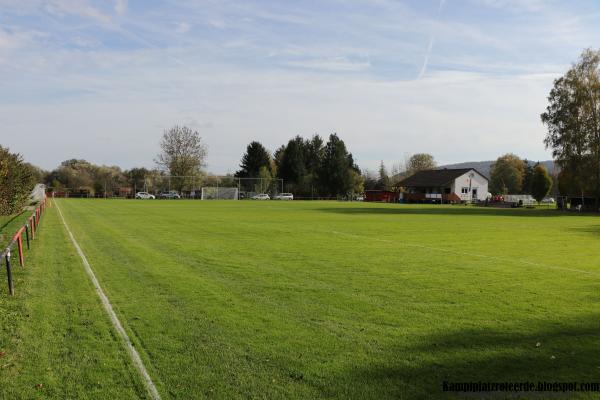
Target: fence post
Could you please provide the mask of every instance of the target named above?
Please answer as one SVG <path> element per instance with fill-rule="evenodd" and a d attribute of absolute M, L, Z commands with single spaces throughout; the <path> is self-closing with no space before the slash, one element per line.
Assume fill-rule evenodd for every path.
<path fill-rule="evenodd" d="M 30 246 L 29 229 L 29 224 L 27 224 L 25 225 L 26 241 L 27 245 L 27 249 L 30 250 Z"/>
<path fill-rule="evenodd" d="M 10 262 L 10 250 L 8 250 L 5 257 L 7 273 L 8 284 L 9 292 L 11 296 L 14 295 L 14 291 L 12 277 Z"/>
<path fill-rule="evenodd" d="M 23 267 L 24 267 L 24 259 L 23 248 L 22 237 L 22 233 L 20 232 L 17 238 L 17 243 L 18 247 L 19 257 L 20 266 Z"/>

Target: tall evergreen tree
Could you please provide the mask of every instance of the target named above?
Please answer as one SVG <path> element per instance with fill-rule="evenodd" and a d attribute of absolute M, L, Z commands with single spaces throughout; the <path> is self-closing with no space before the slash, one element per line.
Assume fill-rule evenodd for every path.
<path fill-rule="evenodd" d="M 354 159 L 352 153 L 348 153 L 348 162 L 350 166 L 351 169 L 355 172 L 359 174 L 361 173 L 361 171 L 359 167 L 354 161 Z"/>
<path fill-rule="evenodd" d="M 281 164 L 278 170 L 279 177 L 282 178 L 287 186 L 297 187 L 303 185 L 307 172 L 305 158 L 305 141 L 299 136 L 297 136 L 289 141 L 283 152 Z"/>
<path fill-rule="evenodd" d="M 390 190 L 390 178 L 388 174 L 387 170 L 384 164 L 383 159 L 380 164 L 379 173 L 379 177 L 377 183 L 377 189 L 382 190 Z"/>
<path fill-rule="evenodd" d="M 271 170 L 271 157 L 269 153 L 263 145 L 257 141 L 253 141 L 248 145 L 245 153 L 242 158 L 240 166 L 240 170 L 236 172 L 235 176 L 245 178 L 254 178 L 259 177 L 261 167 L 265 167 Z"/>
<path fill-rule="evenodd" d="M 282 145 L 278 148 L 277 148 L 273 154 L 273 161 L 278 170 L 278 172 L 281 167 L 283 161 L 283 157 L 286 146 Z"/>
<path fill-rule="evenodd" d="M 319 135 L 315 134 L 311 139 L 306 141 L 305 146 L 305 158 L 306 176 L 304 180 L 306 190 L 306 194 L 314 195 L 318 189 L 318 176 L 324 153 L 324 141 Z"/>
<path fill-rule="evenodd" d="M 305 164 L 307 173 L 315 177 L 320 167 L 323 158 L 324 152 L 324 141 L 319 135 L 315 134 L 312 138 L 305 143 Z"/>
<path fill-rule="evenodd" d="M 350 161 L 351 159 L 344 143 L 336 134 L 331 134 L 324 150 L 324 154 L 319 173 L 319 181 L 322 192 L 327 195 L 334 196 L 345 195 L 349 193 L 352 189 L 353 184 L 351 172 L 354 168 Z"/>

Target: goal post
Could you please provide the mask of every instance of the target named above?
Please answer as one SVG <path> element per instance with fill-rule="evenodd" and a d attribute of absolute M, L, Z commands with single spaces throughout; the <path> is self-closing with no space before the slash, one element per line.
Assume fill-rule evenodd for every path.
<path fill-rule="evenodd" d="M 239 196 L 238 187 L 202 187 L 201 192 L 201 200 L 238 200 Z"/>

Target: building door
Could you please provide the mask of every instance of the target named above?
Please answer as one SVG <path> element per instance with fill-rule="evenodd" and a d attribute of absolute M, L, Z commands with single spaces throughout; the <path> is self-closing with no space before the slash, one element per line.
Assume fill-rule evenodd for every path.
<path fill-rule="evenodd" d="M 472 191 L 472 200 L 477 200 L 477 188 L 473 188 Z"/>

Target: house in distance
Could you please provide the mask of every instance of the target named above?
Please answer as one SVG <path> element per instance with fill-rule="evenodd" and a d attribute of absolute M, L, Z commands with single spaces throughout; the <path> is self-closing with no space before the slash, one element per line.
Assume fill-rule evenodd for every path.
<path fill-rule="evenodd" d="M 411 203 L 458 203 L 482 201 L 486 199 L 488 194 L 488 179 L 476 170 L 471 168 L 449 169 L 442 169 L 426 170 L 420 171 L 409 177 L 399 182 L 398 186 L 404 189 L 401 195 L 401 201 Z"/>

